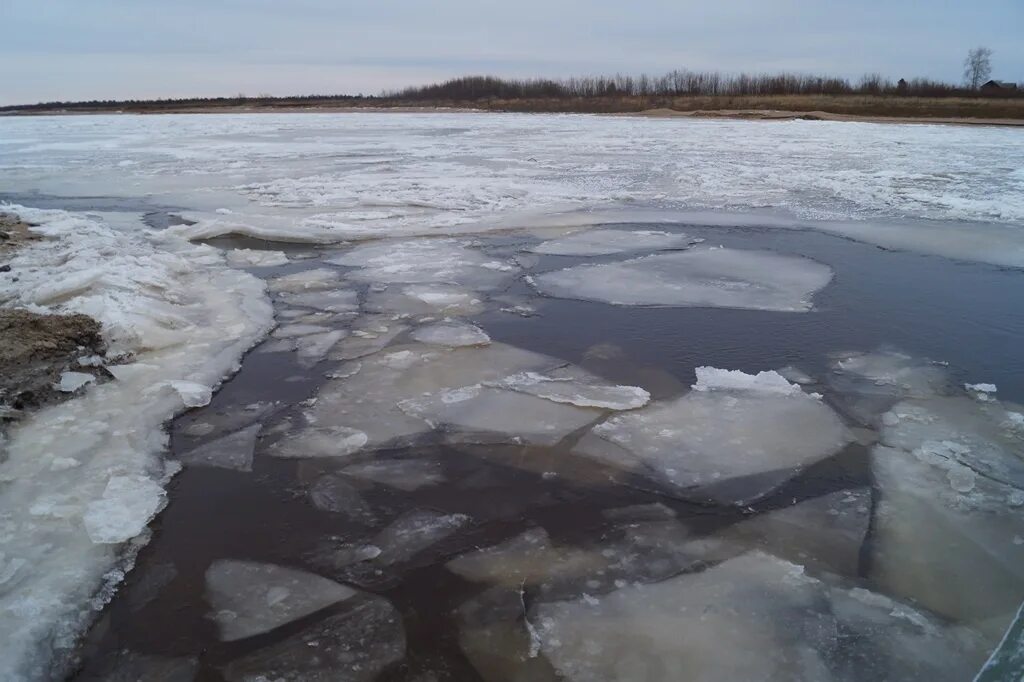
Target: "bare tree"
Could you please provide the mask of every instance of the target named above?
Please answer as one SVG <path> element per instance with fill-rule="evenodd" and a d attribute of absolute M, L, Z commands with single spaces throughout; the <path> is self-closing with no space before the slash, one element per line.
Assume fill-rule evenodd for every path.
<path fill-rule="evenodd" d="M 969 51 L 964 63 L 964 78 L 967 85 L 973 90 L 977 90 L 983 83 L 989 79 L 991 72 L 991 60 L 992 50 L 986 47 L 978 47 Z"/>

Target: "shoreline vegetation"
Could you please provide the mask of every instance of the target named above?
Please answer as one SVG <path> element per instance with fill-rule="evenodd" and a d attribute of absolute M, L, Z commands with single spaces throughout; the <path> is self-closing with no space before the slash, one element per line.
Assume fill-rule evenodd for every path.
<path fill-rule="evenodd" d="M 1024 89 L 976 90 L 923 79 L 893 82 L 876 75 L 864 76 L 856 85 L 839 78 L 785 74 L 756 76 L 676 71 L 660 77 L 626 76 L 540 80 L 511 80 L 482 76 L 459 78 L 436 84 L 367 96 L 336 95 L 231 97 L 104 101 L 56 102 L 0 107 L 0 115 L 32 115 L 118 113 L 325 112 L 394 110 L 409 112 L 460 110 L 532 113 L 570 113 L 741 118 L 763 120 L 853 120 L 1024 125 Z"/>

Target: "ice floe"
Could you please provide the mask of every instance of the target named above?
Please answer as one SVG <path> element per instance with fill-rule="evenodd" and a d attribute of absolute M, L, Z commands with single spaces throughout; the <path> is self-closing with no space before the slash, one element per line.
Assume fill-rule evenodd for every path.
<path fill-rule="evenodd" d="M 328 259 L 331 263 L 355 267 L 346 276 L 359 281 L 413 284 L 419 283 L 440 284 L 446 283 L 485 289 L 494 287 L 516 271 L 515 265 L 489 258 L 477 250 L 470 248 L 463 242 L 452 239 L 420 239 L 407 241 L 392 241 L 358 246 L 338 256 Z"/>
<path fill-rule="evenodd" d="M 248 249 L 232 249 L 226 253 L 226 259 L 228 264 L 234 267 L 273 267 L 287 264 L 289 260 L 284 252 L 278 251 L 272 251 Z"/>
<path fill-rule="evenodd" d="M 385 528 L 373 539 L 372 544 L 380 549 L 380 553 L 373 559 L 377 564 L 388 565 L 408 561 L 424 550 L 440 542 L 471 522 L 470 517 L 464 514 L 447 514 L 430 510 L 414 510 L 399 517 Z"/>
<path fill-rule="evenodd" d="M 572 234 L 535 245 L 531 250 L 537 254 L 575 256 L 591 256 L 640 251 L 654 251 L 683 248 L 697 241 L 684 234 L 659 231 L 643 230 L 593 229 Z"/>
<path fill-rule="evenodd" d="M 86 385 L 95 381 L 96 377 L 92 374 L 72 371 L 66 371 L 61 373 L 59 382 L 53 386 L 57 390 L 72 393 Z"/>
<path fill-rule="evenodd" d="M 221 437 L 190 450 L 180 455 L 179 459 L 185 466 L 212 467 L 244 471 L 251 471 L 254 451 L 259 434 L 262 428 L 261 424 L 253 424 L 238 431 Z"/>
<path fill-rule="evenodd" d="M 490 343 L 490 337 L 481 329 L 474 325 L 452 321 L 447 321 L 440 323 L 422 326 L 414 330 L 411 335 L 413 339 L 425 343 L 452 347 L 485 345 Z"/>
<path fill-rule="evenodd" d="M 217 624 L 222 641 L 232 641 L 264 633 L 343 600 L 349 599 L 358 593 L 353 589 L 309 572 L 272 564 L 226 559 L 214 562 L 206 572 L 206 595 L 212 609 L 211 616 Z"/>
<path fill-rule="evenodd" d="M 772 371 L 753 375 L 701 367 L 694 390 L 675 400 L 652 403 L 641 410 L 615 415 L 593 428 L 590 434 L 578 443 L 575 452 L 624 468 L 682 495 L 708 498 L 725 502 L 744 503 L 766 495 L 807 466 L 837 452 L 852 438 L 837 415 L 817 397 L 810 395 Z"/>
<path fill-rule="evenodd" d="M 646 305 L 716 307 L 798 312 L 811 310 L 813 295 L 830 282 L 833 273 L 829 267 L 806 258 L 761 251 L 715 248 L 654 255 L 613 263 L 580 265 L 534 276 L 533 282 L 541 292 L 556 297 L 598 301 L 620 305 Z"/>
<path fill-rule="evenodd" d="M 424 487 L 431 486 L 444 482 L 445 478 L 438 462 L 416 459 L 380 459 L 349 465 L 340 471 L 345 475 L 357 479 L 369 481 L 408 492 Z"/>
<path fill-rule="evenodd" d="M 627 410 L 643 407 L 650 400 L 650 394 L 640 387 L 609 385 L 600 381 L 588 373 L 575 370 L 560 368 L 546 375 L 528 371 L 514 374 L 487 385 L 532 395 L 554 402 L 574 405 L 578 407 L 589 407 L 612 410 Z"/>
<path fill-rule="evenodd" d="M 338 475 L 330 474 L 324 474 L 316 480 L 309 490 L 309 498 L 318 509 L 329 512 L 343 514 L 354 520 L 373 521 L 373 515 L 369 507 L 357 489 L 351 484 Z"/>

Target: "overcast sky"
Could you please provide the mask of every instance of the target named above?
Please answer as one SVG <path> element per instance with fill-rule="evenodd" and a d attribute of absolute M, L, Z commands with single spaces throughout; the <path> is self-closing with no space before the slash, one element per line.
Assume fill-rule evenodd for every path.
<path fill-rule="evenodd" d="M 477 0 L 0 0 L 0 104 L 63 100 L 263 94 L 368 93 L 460 75 L 555 76 L 613 73 L 664 72 L 675 68 L 756 72 L 788 70 L 855 77 L 877 71 L 893 78 L 919 76 L 960 81 L 965 51 L 980 44 L 993 48 L 994 77 L 1024 82 L 1024 0 Z"/>

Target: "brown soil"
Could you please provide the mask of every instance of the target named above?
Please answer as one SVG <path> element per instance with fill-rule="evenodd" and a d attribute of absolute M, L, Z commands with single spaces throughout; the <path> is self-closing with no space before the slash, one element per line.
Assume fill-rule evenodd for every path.
<path fill-rule="evenodd" d="M 6 260 L 14 250 L 28 243 L 42 239 L 42 237 L 31 232 L 30 225 L 22 221 L 12 214 L 0 212 L 0 269 L 6 264 Z"/>

